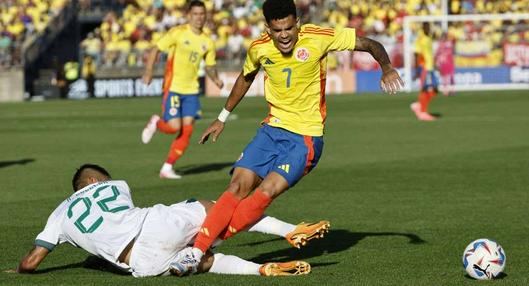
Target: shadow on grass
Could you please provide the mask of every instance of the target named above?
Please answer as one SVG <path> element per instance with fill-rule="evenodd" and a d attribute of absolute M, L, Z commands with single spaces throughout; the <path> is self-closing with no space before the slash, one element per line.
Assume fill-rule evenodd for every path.
<path fill-rule="evenodd" d="M 388 232 L 352 232 L 342 229 L 338 229 L 336 230 L 331 230 L 324 238 L 310 241 L 307 246 L 303 247 L 302 251 L 294 248 L 288 248 L 261 254 L 251 258 L 250 261 L 260 262 L 290 260 L 301 260 L 326 254 L 341 252 L 346 250 L 354 246 L 361 240 L 368 237 L 387 236 L 401 236 L 409 238 L 408 244 L 421 244 L 426 242 L 418 236 L 410 233 Z M 275 238 L 275 239 L 246 244 L 244 246 L 252 246 L 273 241 L 284 240 L 284 238 Z"/>
<path fill-rule="evenodd" d="M 494 277 L 493 280 L 500 280 L 506 278 L 508 275 L 506 273 L 502 272 L 497 275 L 499 276 Z M 466 273 L 465 278 L 472 280 L 478 280 L 474 278 L 467 274 Z"/>
<path fill-rule="evenodd" d="M 82 268 L 101 271 L 107 272 L 119 275 L 129 275 L 129 273 L 122 271 L 114 266 L 113 264 L 107 261 L 96 256 L 91 255 L 86 258 L 83 262 L 74 263 L 66 265 L 53 267 L 48 268 L 35 271 L 35 274 L 40 274 L 57 271 L 78 268 Z"/>
<path fill-rule="evenodd" d="M 25 159 L 16 160 L 6 161 L 0 161 L 0 168 L 3 168 L 8 167 L 14 165 L 23 165 L 34 162 L 36 160 L 32 158 L 27 158 Z"/>
<path fill-rule="evenodd" d="M 224 162 L 220 163 L 214 163 L 202 165 L 195 165 L 185 166 L 177 169 L 176 171 L 184 175 L 195 174 L 204 173 L 208 172 L 221 170 L 234 164 L 234 162 Z"/>

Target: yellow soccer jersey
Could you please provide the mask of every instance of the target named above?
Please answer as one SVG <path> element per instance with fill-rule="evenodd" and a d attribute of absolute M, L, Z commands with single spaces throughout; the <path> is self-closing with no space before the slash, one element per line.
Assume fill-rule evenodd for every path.
<path fill-rule="evenodd" d="M 434 69 L 434 60 L 432 44 L 432 38 L 421 31 L 419 34 L 415 43 L 415 52 L 419 55 L 420 59 L 419 58 L 420 65 L 422 65 L 426 70 L 431 71 Z"/>
<path fill-rule="evenodd" d="M 323 136 L 326 114 L 325 92 L 327 61 L 327 53 L 331 51 L 353 50 L 355 46 L 356 35 L 354 29 L 346 28 L 342 29 L 324 28 L 314 25 L 308 24 L 301 27 L 298 40 L 291 55 L 284 55 L 275 47 L 271 38 L 267 34 L 256 40 L 250 45 L 243 69 L 244 76 L 263 67 L 265 74 L 265 96 L 270 108 L 269 114 L 264 121 L 271 126 L 279 127 L 301 135 L 316 136 Z"/>
<path fill-rule="evenodd" d="M 207 34 L 203 33 L 199 35 L 193 33 L 189 25 L 182 25 L 173 28 L 158 40 L 157 45 L 158 49 L 168 54 L 166 68 L 164 78 L 164 94 L 169 91 L 184 94 L 195 94 L 199 92 L 198 73 L 201 60 L 204 59 L 207 66 L 212 66 L 216 64 L 215 57 L 215 47 L 213 42 Z"/>

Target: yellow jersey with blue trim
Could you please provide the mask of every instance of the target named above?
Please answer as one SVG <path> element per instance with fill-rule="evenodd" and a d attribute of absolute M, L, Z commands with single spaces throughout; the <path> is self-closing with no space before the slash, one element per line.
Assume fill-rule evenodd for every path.
<path fill-rule="evenodd" d="M 434 59 L 433 52 L 432 37 L 425 34 L 422 30 L 419 34 L 415 43 L 415 51 L 419 56 L 419 63 L 422 67 L 428 71 L 434 71 Z"/>
<path fill-rule="evenodd" d="M 333 28 L 325 28 L 307 23 L 301 27 L 298 36 L 298 40 L 290 54 L 282 54 L 276 47 L 268 34 L 264 34 L 258 39 L 252 42 L 248 50 L 243 70 L 244 76 L 252 73 L 262 67 L 264 71 L 265 88 L 264 93 L 270 109 L 268 115 L 263 122 L 271 126 L 282 128 L 298 134 L 310 136 L 322 136 L 324 132 L 324 127 L 326 116 L 325 88 L 326 82 L 327 54 L 332 51 L 353 50 L 355 46 L 356 35 L 354 29 L 350 28 L 337 29 Z"/>
<path fill-rule="evenodd" d="M 163 90 L 165 95 L 168 91 L 183 94 L 195 94 L 199 92 L 198 71 L 201 62 L 204 58 L 206 66 L 213 66 L 216 64 L 214 43 L 210 36 L 204 32 L 197 34 L 193 32 L 188 24 L 171 28 L 164 36 L 159 39 L 156 45 L 159 50 L 168 54 L 164 78 Z"/>

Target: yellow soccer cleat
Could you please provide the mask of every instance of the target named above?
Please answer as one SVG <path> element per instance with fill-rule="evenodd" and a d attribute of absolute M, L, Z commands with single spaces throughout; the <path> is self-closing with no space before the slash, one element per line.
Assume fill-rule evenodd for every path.
<path fill-rule="evenodd" d="M 311 267 L 309 263 L 302 261 L 290 261 L 292 262 L 276 263 L 272 262 L 263 264 L 259 269 L 260 274 L 263 276 L 283 276 L 304 275 L 309 274 L 311 270 Z"/>
<path fill-rule="evenodd" d="M 324 234 L 328 232 L 330 227 L 330 222 L 325 220 L 317 223 L 305 223 L 303 222 L 297 225 L 295 229 L 291 232 L 287 234 L 285 238 L 290 244 L 296 248 L 300 249 L 301 247 L 306 245 L 308 241 L 319 238 L 323 238 Z"/>

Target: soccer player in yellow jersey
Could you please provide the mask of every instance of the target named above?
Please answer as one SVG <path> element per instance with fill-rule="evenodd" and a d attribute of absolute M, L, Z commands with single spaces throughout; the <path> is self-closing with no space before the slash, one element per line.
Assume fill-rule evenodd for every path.
<path fill-rule="evenodd" d="M 381 87 L 386 92 L 395 93 L 402 87 L 403 83 L 396 70 L 392 67 L 387 53 L 381 44 L 370 39 L 357 36 L 354 29 L 345 29 L 324 28 L 313 25 L 298 26 L 296 18 L 296 7 L 293 0 L 266 0 L 263 5 L 263 12 L 267 24 L 266 34 L 252 43 L 248 50 L 243 70 L 239 76 L 219 117 L 205 131 L 199 143 L 204 143 L 211 134 L 215 142 L 224 127 L 224 122 L 229 114 L 241 100 L 248 90 L 260 68 L 265 70 L 265 98 L 271 108 L 254 138 L 245 149 L 233 168 L 231 182 L 205 220 L 192 248 L 188 248 L 185 258 L 178 261 L 182 268 L 194 266 L 217 237 L 225 239 L 244 229 L 263 215 L 264 211 L 274 198 L 293 186 L 316 166 L 323 148 L 323 137 L 325 120 L 327 116 L 325 98 L 326 66 L 327 54 L 332 51 L 345 50 L 367 51 L 378 61 L 382 69 Z M 299 248 L 312 238 L 319 237 L 330 225 L 327 220 L 316 224 L 300 224 L 287 238 L 292 245 Z"/>
<path fill-rule="evenodd" d="M 162 36 L 150 53 L 143 77 L 143 82 L 148 85 L 152 82 L 153 68 L 160 52 L 164 52 L 168 54 L 163 86 L 162 117 L 153 114 L 142 133 L 142 142 L 147 144 L 157 130 L 167 134 L 178 134 L 172 143 L 166 160 L 161 169 L 159 174 L 161 178 L 178 179 L 182 177 L 174 172 L 173 165 L 185 152 L 192 134 L 194 121 L 200 117 L 200 111 L 198 72 L 201 61 L 205 61 L 207 74 L 220 89 L 224 84 L 219 78 L 215 66 L 215 47 L 212 39 L 203 30 L 206 18 L 206 9 L 204 3 L 200 1 L 191 1 L 188 7 L 188 24 L 175 27 Z"/>
<path fill-rule="evenodd" d="M 438 93 L 438 82 L 434 72 L 434 59 L 432 43 L 432 38 L 430 34 L 430 24 L 426 21 L 423 25 L 422 30 L 419 34 L 415 43 L 415 63 L 416 71 L 415 76 L 420 78 L 420 89 L 418 102 L 412 103 L 410 107 L 420 121 L 433 121 L 437 119 L 428 113 L 428 106 L 433 97 Z"/>

